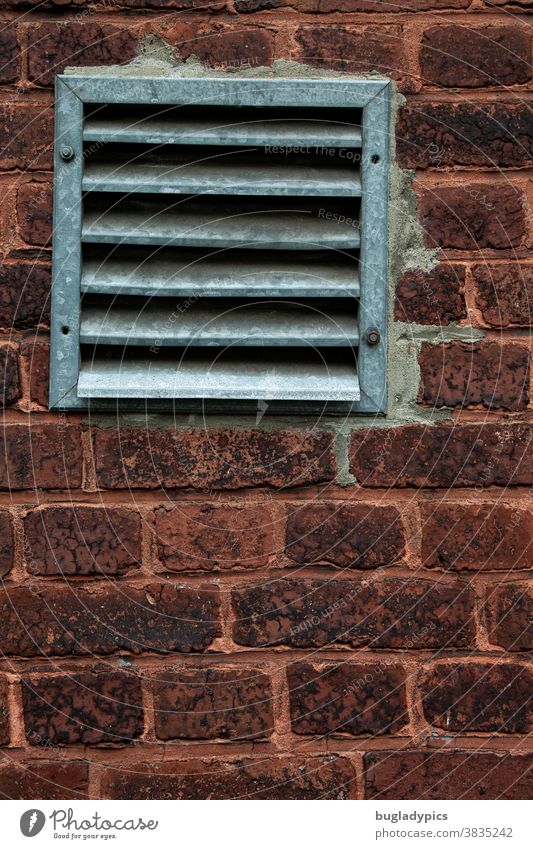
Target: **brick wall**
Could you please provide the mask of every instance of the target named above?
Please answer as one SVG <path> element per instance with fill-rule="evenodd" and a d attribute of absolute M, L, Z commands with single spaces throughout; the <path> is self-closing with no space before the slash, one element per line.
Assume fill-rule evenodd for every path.
<path fill-rule="evenodd" d="M 104 0 L 99 5 L 81 0 L 3 0 L 0 33 L 0 243 L 0 347 L 3 412 L 0 459 L 0 656 L 0 795 L 16 798 L 524 798 L 531 794 L 531 710 L 533 470 L 529 376 L 533 273 L 529 252 L 533 237 L 531 152 L 533 147 L 531 32 L 525 16 L 530 0 L 397 0 Z M 393 77 L 406 99 L 397 119 L 397 155 L 400 166 L 414 170 L 426 248 L 437 248 L 439 262 L 429 273 L 411 268 L 397 282 L 395 318 L 417 352 L 421 385 L 410 416 L 398 421 L 277 420 L 173 423 L 161 418 L 147 424 L 50 414 L 47 409 L 51 204 L 52 82 L 64 66 L 127 63 L 145 46 L 164 42 L 183 59 L 193 55 L 218 68 L 270 64 L 278 57 L 350 72 L 377 70 Z M 483 331 L 473 344 L 460 329 L 472 326 Z"/>

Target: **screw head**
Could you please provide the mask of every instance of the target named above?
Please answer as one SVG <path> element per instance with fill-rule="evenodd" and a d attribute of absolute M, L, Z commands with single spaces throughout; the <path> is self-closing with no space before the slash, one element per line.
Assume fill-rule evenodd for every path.
<path fill-rule="evenodd" d="M 366 336 L 366 340 L 367 344 L 372 346 L 378 344 L 381 340 L 380 332 L 375 328 L 367 331 Z"/>
<path fill-rule="evenodd" d="M 70 161 L 74 158 L 75 154 L 73 148 L 69 145 L 63 145 L 60 150 L 60 156 L 63 161 Z"/>

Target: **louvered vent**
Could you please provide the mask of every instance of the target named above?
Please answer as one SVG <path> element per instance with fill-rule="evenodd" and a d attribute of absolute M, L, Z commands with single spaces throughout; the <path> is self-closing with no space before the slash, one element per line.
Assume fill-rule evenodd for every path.
<path fill-rule="evenodd" d="M 385 402 L 386 260 L 388 85 L 385 80 L 333 80 L 115 79 L 58 77 L 51 390 L 54 407 L 105 406 L 110 403 L 169 402 L 185 408 L 192 401 L 256 402 L 260 400 L 287 403 L 289 408 L 327 402 L 340 409 L 383 411 Z"/>

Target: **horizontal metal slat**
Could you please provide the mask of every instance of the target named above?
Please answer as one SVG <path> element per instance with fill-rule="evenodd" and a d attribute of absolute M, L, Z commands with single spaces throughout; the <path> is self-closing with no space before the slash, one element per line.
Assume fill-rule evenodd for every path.
<path fill-rule="evenodd" d="M 223 347 L 232 345 L 247 346 L 315 346 L 352 347 L 358 345 L 358 325 L 354 307 L 353 313 L 348 313 L 344 304 L 332 307 L 326 312 L 310 306 L 283 302 L 254 303 L 241 305 L 216 306 L 186 301 L 164 305 L 158 300 L 148 302 L 144 307 L 103 305 L 82 308 L 80 338 L 81 344 L 129 345 L 154 347 L 169 346 L 196 346 Z"/>
<path fill-rule="evenodd" d="M 85 293 L 185 297 L 189 296 L 280 297 L 358 297 L 360 290 L 357 263 L 353 260 L 341 261 L 333 254 L 328 262 L 311 254 L 296 253 L 288 258 L 286 254 L 258 256 L 242 253 L 228 257 L 216 252 L 212 257 L 193 256 L 186 259 L 182 254 L 162 251 L 157 256 L 146 258 L 123 258 L 87 259 L 82 266 L 81 291 Z"/>
<path fill-rule="evenodd" d="M 262 357 L 253 359 L 248 353 L 246 359 L 222 361 L 197 350 L 184 361 L 159 357 L 155 362 L 140 358 L 112 361 L 96 358 L 89 358 L 81 363 L 77 393 L 80 398 L 162 398 L 253 399 L 299 401 L 359 401 L 360 391 L 355 364 L 324 364 L 295 360 L 288 362 L 270 361 Z"/>
<path fill-rule="evenodd" d="M 125 164 L 92 162 L 86 165 L 83 181 L 83 191 L 90 192 L 147 193 L 233 195 L 327 196 L 356 197 L 361 196 L 361 182 L 358 172 L 353 168 L 317 168 L 304 165 L 274 164 L 271 168 L 264 164 L 245 164 L 217 159 L 177 165 L 171 163 L 151 164 L 130 162 Z"/>

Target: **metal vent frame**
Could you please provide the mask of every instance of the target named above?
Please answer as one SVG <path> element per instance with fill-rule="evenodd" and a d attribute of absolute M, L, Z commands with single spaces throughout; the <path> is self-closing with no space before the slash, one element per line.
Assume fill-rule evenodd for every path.
<path fill-rule="evenodd" d="M 389 138 L 391 82 L 388 78 L 357 79 L 349 78 L 306 79 L 203 77 L 199 78 L 103 77 L 73 74 L 56 77 L 55 147 L 54 154 L 54 210 L 50 381 L 50 408 L 56 410 L 151 409 L 155 410 L 248 412 L 257 408 L 247 399 L 220 402 L 176 399 L 109 400 L 77 397 L 77 385 L 80 368 L 80 286 L 82 270 L 82 185 L 84 166 L 83 129 L 85 104 L 240 106 L 267 107 L 317 107 L 362 109 L 362 138 L 360 234 L 360 289 L 358 371 L 361 400 L 348 404 L 328 401 L 327 407 L 330 412 L 387 413 L 387 316 Z M 284 402 L 268 405 L 272 412 L 307 412 L 317 408 L 315 403 Z M 322 401 L 318 406 L 324 412 Z"/>

